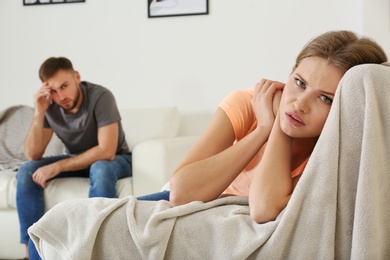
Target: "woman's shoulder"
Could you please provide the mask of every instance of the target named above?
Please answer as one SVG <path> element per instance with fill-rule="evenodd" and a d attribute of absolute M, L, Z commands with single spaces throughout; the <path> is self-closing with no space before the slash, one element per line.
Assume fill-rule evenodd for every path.
<path fill-rule="evenodd" d="M 254 91 L 253 87 L 249 89 L 242 89 L 236 90 L 228 94 L 221 103 L 222 105 L 224 104 L 230 106 L 235 106 L 241 103 L 250 103 L 252 99 Z"/>
<path fill-rule="evenodd" d="M 246 89 L 241 89 L 233 91 L 231 93 L 227 95 L 227 99 L 229 97 L 235 98 L 248 99 L 252 99 L 254 92 L 254 88 L 250 88 Z"/>
<path fill-rule="evenodd" d="M 255 116 L 253 112 L 251 100 L 252 100 L 254 89 L 241 89 L 230 93 L 220 104 L 219 106 L 225 113 L 228 117 L 233 126 L 237 141 L 238 140 L 244 137 L 253 127 L 256 122 Z"/>

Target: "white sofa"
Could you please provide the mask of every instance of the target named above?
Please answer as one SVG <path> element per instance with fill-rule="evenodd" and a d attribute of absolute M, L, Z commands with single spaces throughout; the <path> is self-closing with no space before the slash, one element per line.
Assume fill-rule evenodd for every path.
<path fill-rule="evenodd" d="M 170 176 L 174 169 L 207 125 L 211 117 L 211 113 L 180 113 L 176 107 L 158 107 L 159 108 L 124 109 L 120 111 L 127 142 L 132 152 L 132 164 L 133 177 L 119 180 L 117 186 L 118 197 L 132 195 L 139 196 L 159 191 L 168 181 Z M 14 259 L 24 257 L 25 249 L 19 242 L 19 225 L 16 207 L 16 166 L 10 169 L 4 159 L 4 153 L 0 158 L 0 259 Z M 88 197 L 89 180 L 81 178 L 66 178 L 51 181 L 44 193 L 46 210 L 50 209 L 56 204 L 64 200 Z M 17 140 L 19 158 L 24 156 L 22 146 L 24 137 L 28 130 L 29 123 L 16 110 L 7 113 L 0 113 L 0 151 L 9 150 L 6 143 Z M 63 152 L 63 144 L 55 137 L 51 142 L 45 155 L 57 154 Z M 23 126 L 16 129 L 9 129 L 5 127 L 11 121 Z M 32 115 L 32 108 L 27 109 Z M 15 141 L 14 143 L 12 147 L 15 151 Z M 26 106 L 22 110 L 26 113 Z"/>

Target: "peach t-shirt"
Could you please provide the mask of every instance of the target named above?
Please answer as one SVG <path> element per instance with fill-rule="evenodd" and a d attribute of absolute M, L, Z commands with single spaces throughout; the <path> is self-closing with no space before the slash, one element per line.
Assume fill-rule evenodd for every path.
<path fill-rule="evenodd" d="M 254 93 L 254 89 L 247 89 L 245 90 L 239 90 L 231 93 L 220 103 L 219 107 L 224 111 L 231 121 L 235 134 L 235 142 L 239 141 L 255 129 L 257 124 L 255 115 L 253 111 L 251 101 Z M 224 194 L 229 194 L 243 196 L 248 196 L 249 192 L 250 184 L 252 180 L 254 169 L 260 161 L 262 157 L 266 144 L 263 145 L 263 146 L 255 156 L 224 192 Z M 303 163 L 292 172 L 292 178 L 302 174 L 309 158 L 307 158 Z"/>

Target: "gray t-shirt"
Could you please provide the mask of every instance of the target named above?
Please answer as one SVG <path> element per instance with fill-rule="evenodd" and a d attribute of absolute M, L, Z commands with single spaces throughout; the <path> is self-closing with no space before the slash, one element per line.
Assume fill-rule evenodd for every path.
<path fill-rule="evenodd" d="M 120 154 L 129 153 L 129 149 L 127 144 L 121 123 L 121 118 L 113 95 L 107 88 L 84 81 L 80 84 L 83 94 L 83 101 L 79 110 L 74 114 L 65 114 L 62 108 L 53 102 L 46 111 L 45 118 L 44 127 L 52 129 L 63 142 L 69 154 L 78 154 L 82 153 L 98 144 L 98 128 L 117 122 L 119 127 L 118 144 L 116 154 Z"/>

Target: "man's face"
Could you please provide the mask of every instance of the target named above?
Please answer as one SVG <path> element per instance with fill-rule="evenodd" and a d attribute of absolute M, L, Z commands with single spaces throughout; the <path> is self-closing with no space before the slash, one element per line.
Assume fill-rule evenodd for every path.
<path fill-rule="evenodd" d="M 51 97 L 54 102 L 58 105 L 63 108 L 66 113 L 73 113 L 77 112 L 81 104 L 81 100 L 80 98 L 82 94 L 79 86 L 80 82 L 80 74 L 76 71 L 70 71 L 60 70 L 45 82 L 50 88 Z"/>

